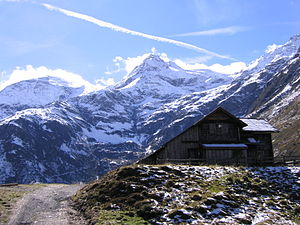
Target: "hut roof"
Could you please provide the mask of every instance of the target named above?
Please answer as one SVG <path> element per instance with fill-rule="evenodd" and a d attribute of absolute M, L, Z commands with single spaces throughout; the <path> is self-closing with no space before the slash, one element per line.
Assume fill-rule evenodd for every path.
<path fill-rule="evenodd" d="M 221 107 L 219 107 L 217 108 L 205 116 L 203 117 L 198 121 L 194 124 L 194 126 L 201 123 L 214 114 L 218 112 L 222 112 L 223 113 L 233 120 L 234 122 L 238 124 L 242 127 L 244 127 L 248 125 L 243 121 L 238 118 Z"/>
<path fill-rule="evenodd" d="M 239 119 L 242 120 L 248 126 L 242 127 L 243 131 L 262 132 L 277 132 L 279 131 L 267 122 L 265 120 L 259 119 Z"/>

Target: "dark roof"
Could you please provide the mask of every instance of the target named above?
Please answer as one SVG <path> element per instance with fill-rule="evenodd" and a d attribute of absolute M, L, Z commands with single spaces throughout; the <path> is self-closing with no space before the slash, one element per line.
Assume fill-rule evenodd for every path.
<path fill-rule="evenodd" d="M 250 131 L 255 132 L 253 131 L 260 132 L 277 132 L 279 131 L 267 122 L 265 120 L 259 119 L 239 119 L 248 125 L 242 128 L 243 131 Z"/>
<path fill-rule="evenodd" d="M 247 124 L 232 114 L 227 111 L 221 107 L 219 107 L 217 108 L 202 118 L 193 125 L 196 125 L 200 123 L 212 115 L 217 112 L 221 112 L 223 113 L 233 120 L 242 127 L 247 126 Z"/>

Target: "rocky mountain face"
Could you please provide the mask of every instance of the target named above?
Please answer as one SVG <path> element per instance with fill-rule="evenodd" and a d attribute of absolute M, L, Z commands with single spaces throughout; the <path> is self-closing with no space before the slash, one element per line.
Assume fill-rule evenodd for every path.
<path fill-rule="evenodd" d="M 274 154 L 280 156 L 299 156 L 300 154 L 300 106 L 299 108 L 300 102 L 300 97 L 298 96 L 292 101 L 282 109 L 281 108 L 280 112 L 269 121 L 273 124 L 279 129 L 280 129 L 280 133 L 274 134 L 273 138 L 274 146 Z"/>
<path fill-rule="evenodd" d="M 0 91 L 0 183 L 7 182 L 31 183 L 36 181 L 45 182 L 72 182 L 92 179 L 120 165 L 129 163 L 141 157 L 146 153 L 157 148 L 218 106 L 222 106 L 237 116 L 255 115 L 271 120 L 299 96 L 299 57 L 300 35 L 296 35 L 285 44 L 270 51 L 251 64 L 242 72 L 233 76 L 221 74 L 206 70 L 188 71 L 182 69 L 172 62 L 166 62 L 156 55 L 151 55 L 139 66 L 115 86 L 87 94 L 82 94 L 84 87 L 73 87 L 63 84 L 56 78 L 51 77 L 25 81 L 11 85 Z"/>

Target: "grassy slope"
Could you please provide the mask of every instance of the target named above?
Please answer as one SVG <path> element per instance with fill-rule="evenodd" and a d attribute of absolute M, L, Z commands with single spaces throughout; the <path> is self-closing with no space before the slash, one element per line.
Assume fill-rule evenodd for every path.
<path fill-rule="evenodd" d="M 282 112 L 270 121 L 276 128 L 281 131 L 273 136 L 275 155 L 283 156 L 296 155 L 300 156 L 300 95 L 286 107 L 284 109 Z"/>
<path fill-rule="evenodd" d="M 291 220 L 300 222 L 299 218 L 300 208 L 300 198 L 299 171 L 293 174 L 289 168 L 269 168 L 265 169 L 253 168 L 213 167 L 171 166 L 131 166 L 118 169 L 109 173 L 99 180 L 87 185 L 74 196 L 74 207 L 93 223 L 104 224 L 158 224 L 164 222 L 171 224 L 198 222 L 198 224 L 215 221 L 219 224 L 250 224 L 267 213 L 266 219 L 271 223 L 280 224 L 291 224 Z"/>

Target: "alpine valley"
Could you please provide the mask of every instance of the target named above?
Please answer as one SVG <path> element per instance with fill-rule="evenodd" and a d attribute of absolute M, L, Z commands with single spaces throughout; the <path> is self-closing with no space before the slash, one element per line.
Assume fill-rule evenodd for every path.
<path fill-rule="evenodd" d="M 299 105 L 300 99 L 300 34 L 294 36 L 286 43 L 269 51 L 248 65 L 246 69 L 236 74 L 229 75 L 217 73 L 209 70 L 198 70 L 188 71 L 181 68 L 173 62 L 166 62 L 157 55 L 152 54 L 117 84 L 94 92 L 86 93 L 84 87 L 75 87 L 55 76 L 51 76 L 18 82 L 5 87 L 0 92 L 0 183 L 16 182 L 21 183 L 41 182 L 52 183 L 57 182 L 68 183 L 91 180 L 121 165 L 132 163 L 151 151 L 156 149 L 220 105 L 235 115 L 241 117 L 258 117 L 266 119 L 282 131 L 274 136 L 275 155 L 299 155 L 300 143 Z"/>

